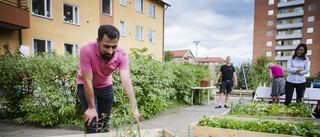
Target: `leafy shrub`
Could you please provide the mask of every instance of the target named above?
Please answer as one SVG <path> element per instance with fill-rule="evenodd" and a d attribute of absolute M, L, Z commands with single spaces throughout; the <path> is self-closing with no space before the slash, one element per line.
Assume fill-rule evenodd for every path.
<path fill-rule="evenodd" d="M 199 121 L 199 126 L 203 126 L 221 128 L 240 130 L 259 132 L 271 133 L 280 134 L 311 137 L 318 137 L 320 136 L 320 132 L 319 125 L 314 125 L 313 121 L 297 122 L 280 122 L 265 120 L 260 119 L 255 121 L 244 121 L 231 119 L 223 118 L 225 119 L 212 118 L 204 116 L 203 115 L 203 119 Z"/>

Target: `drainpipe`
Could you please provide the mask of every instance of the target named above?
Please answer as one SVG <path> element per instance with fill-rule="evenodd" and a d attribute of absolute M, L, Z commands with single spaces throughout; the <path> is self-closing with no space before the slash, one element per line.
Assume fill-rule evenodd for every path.
<path fill-rule="evenodd" d="M 162 58 L 162 62 L 165 62 L 165 57 L 164 44 L 164 39 L 165 37 L 164 36 L 165 32 L 164 34 L 165 26 L 165 11 L 169 6 L 165 4 L 164 3 L 165 7 L 163 11 L 163 49 Z"/>

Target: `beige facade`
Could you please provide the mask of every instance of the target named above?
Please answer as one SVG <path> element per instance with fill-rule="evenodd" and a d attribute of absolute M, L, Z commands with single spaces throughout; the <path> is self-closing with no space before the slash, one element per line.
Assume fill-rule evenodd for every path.
<path fill-rule="evenodd" d="M 124 49 L 129 53 L 131 48 L 136 48 L 140 49 L 145 48 L 149 48 L 145 54 L 153 54 L 156 60 L 164 60 L 163 56 L 164 54 L 163 44 L 164 36 L 163 38 L 164 28 L 164 9 L 166 5 L 158 0 L 139 0 L 142 4 L 142 8 L 139 10 L 137 10 L 139 3 L 136 4 L 137 0 L 125 0 L 125 3 L 121 3 L 121 5 L 119 0 L 114 1 L 114 25 L 119 29 L 122 34 L 119 42 L 119 46 Z M 140 31 L 142 38 L 137 38 L 137 27 L 140 28 Z M 154 14 L 150 15 L 150 8 L 154 8 Z M 152 33 L 150 39 L 150 33 Z"/>
<path fill-rule="evenodd" d="M 130 48 L 136 48 L 141 49 L 146 47 L 149 50 L 145 54 L 153 54 L 152 58 L 159 60 L 163 60 L 164 50 L 163 52 L 164 42 L 164 8 L 169 5 L 161 0 L 125 0 L 121 5 L 119 0 L 77 1 L 79 0 L 21 0 L 20 3 L 16 0 L 11 0 L 14 5 L 11 5 L 3 0 L 0 0 L 0 10 L 8 11 L 8 9 L 13 10 L 19 9 L 27 13 L 24 17 L 28 19 L 22 20 L 30 24 L 22 24 L 12 18 L 20 14 L 9 16 L 4 18 L 0 17 L 0 45 L 4 45 L 8 41 L 12 52 L 16 51 L 22 46 L 28 46 L 31 57 L 34 53 L 43 52 L 48 52 L 54 50 L 59 54 L 63 54 L 67 52 L 75 54 L 78 49 L 85 44 L 92 41 L 96 41 L 97 35 L 97 31 L 100 25 L 108 24 L 113 25 L 119 29 L 122 34 L 118 45 L 130 54 Z M 23 3 L 26 9 L 18 8 Z M 124 22 L 124 26 L 120 28 L 120 21 Z M 137 32 L 137 26 L 140 27 L 141 32 Z M 141 34 L 139 39 L 137 33 Z M 1 21 L 6 23 L 1 25 Z M 10 24 L 10 26 L 5 25 Z"/>
<path fill-rule="evenodd" d="M 195 58 L 190 50 L 174 50 L 176 51 L 171 51 L 173 54 L 173 58 L 172 62 L 176 63 L 177 64 L 182 63 L 180 62 L 194 64 L 195 62 Z"/>

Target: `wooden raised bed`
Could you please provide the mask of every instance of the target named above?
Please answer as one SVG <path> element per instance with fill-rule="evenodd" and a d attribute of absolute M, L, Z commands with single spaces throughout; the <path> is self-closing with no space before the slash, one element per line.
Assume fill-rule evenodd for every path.
<path fill-rule="evenodd" d="M 281 121 L 293 121 L 300 122 L 309 121 L 313 121 L 315 123 L 320 123 L 320 119 L 310 118 L 294 117 L 289 117 L 273 116 L 261 116 L 262 119 L 278 120 Z M 225 115 L 225 117 L 232 117 L 247 118 L 253 118 L 255 117 L 249 116 L 233 115 Z"/>
<path fill-rule="evenodd" d="M 169 131 L 165 129 L 148 129 L 144 130 L 140 130 L 140 133 L 141 137 L 175 137 L 175 135 Z M 132 137 L 132 135 L 123 135 L 129 132 L 127 131 L 122 131 L 118 133 L 114 132 L 102 133 L 88 134 L 84 135 L 84 134 L 73 135 L 57 136 L 52 136 L 55 137 L 85 137 L 83 136 L 90 137 Z M 137 131 L 132 131 L 136 134 L 139 132 Z"/>
<path fill-rule="evenodd" d="M 298 137 L 296 136 L 287 135 L 268 133 L 257 132 L 238 130 L 228 129 L 220 128 L 208 127 L 202 126 L 198 126 L 196 125 L 200 122 L 196 122 L 189 125 L 189 137 Z M 255 118 L 249 118 L 233 117 L 233 119 L 240 120 L 258 120 Z M 224 118 L 226 117 L 219 116 L 215 116 L 213 117 L 220 118 Z"/>

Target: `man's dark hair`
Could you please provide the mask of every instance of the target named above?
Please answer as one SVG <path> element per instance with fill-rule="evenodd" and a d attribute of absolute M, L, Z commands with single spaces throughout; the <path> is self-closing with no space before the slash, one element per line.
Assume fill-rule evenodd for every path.
<path fill-rule="evenodd" d="M 99 41 L 102 41 L 103 36 L 106 34 L 109 39 L 113 39 L 117 38 L 119 40 L 120 35 L 119 30 L 115 27 L 111 25 L 101 25 L 98 30 L 98 37 Z"/>
<path fill-rule="evenodd" d="M 303 43 L 299 44 L 296 48 L 293 56 L 292 57 L 293 60 L 296 56 L 297 58 L 297 54 L 296 54 L 298 49 L 301 47 L 305 48 L 304 49 L 304 52 L 301 56 L 304 61 L 306 59 L 305 55 L 307 54 L 307 45 Z"/>

